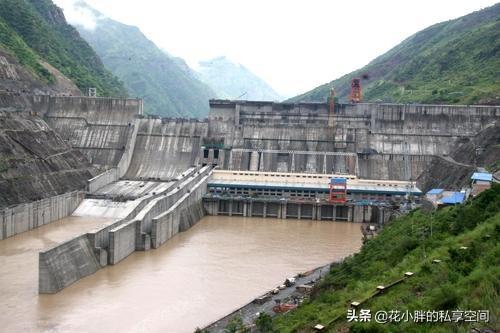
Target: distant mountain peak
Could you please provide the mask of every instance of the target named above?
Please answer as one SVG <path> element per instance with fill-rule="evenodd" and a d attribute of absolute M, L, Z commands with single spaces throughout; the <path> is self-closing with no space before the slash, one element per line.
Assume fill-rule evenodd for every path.
<path fill-rule="evenodd" d="M 83 2 L 82 6 L 95 20 L 95 25 L 93 29 L 88 29 L 78 22 L 74 23 L 82 37 L 94 48 L 105 64 L 112 72 L 122 80 L 132 96 L 144 98 L 144 107 L 146 113 L 164 116 L 187 117 L 206 117 L 209 107 L 208 99 L 216 97 L 215 93 L 205 84 L 199 80 L 197 73 L 190 69 L 183 59 L 171 56 L 168 52 L 158 47 L 140 31 L 138 27 L 121 23 L 103 15 Z"/>
<path fill-rule="evenodd" d="M 283 99 L 272 87 L 261 78 L 254 74 L 243 65 L 230 59 L 223 55 L 211 59 L 200 61 L 198 70 L 200 79 L 211 87 L 220 98 L 235 99 L 243 95 L 245 99 L 252 100 L 262 100 L 279 101 Z"/>

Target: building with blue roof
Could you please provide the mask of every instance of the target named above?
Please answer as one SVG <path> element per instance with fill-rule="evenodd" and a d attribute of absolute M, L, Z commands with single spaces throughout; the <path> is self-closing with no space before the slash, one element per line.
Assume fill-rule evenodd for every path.
<path fill-rule="evenodd" d="M 493 179 L 493 175 L 491 173 L 481 172 L 474 172 L 472 176 L 471 175 L 472 185 L 472 191 L 471 193 L 474 197 L 478 195 L 482 192 L 490 188 L 491 187 L 491 183 Z"/>
<path fill-rule="evenodd" d="M 471 181 L 472 179 L 473 183 L 480 181 L 489 182 L 491 182 L 493 178 L 493 176 L 491 173 L 479 172 L 474 172 L 472 176 L 471 177 Z"/>
<path fill-rule="evenodd" d="M 450 192 L 450 194 L 445 196 L 441 199 L 441 203 L 445 205 L 454 205 L 463 203 L 465 200 L 465 193 L 461 192 Z"/>
<path fill-rule="evenodd" d="M 438 195 L 444 192 L 444 189 L 432 189 L 425 194 L 427 195 Z"/>

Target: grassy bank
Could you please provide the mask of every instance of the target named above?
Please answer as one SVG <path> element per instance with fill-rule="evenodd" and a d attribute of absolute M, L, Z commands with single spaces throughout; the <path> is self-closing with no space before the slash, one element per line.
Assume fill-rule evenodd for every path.
<path fill-rule="evenodd" d="M 428 215 L 417 210 L 392 222 L 374 239 L 366 242 L 359 253 L 349 258 L 343 263 L 334 267 L 324 280 L 316 289 L 311 299 L 296 310 L 273 320 L 272 327 L 265 330 L 279 332 L 312 332 L 315 324 L 329 324 L 325 331 L 332 332 L 469 332 L 472 327 L 499 329 L 497 318 L 500 307 L 500 267 L 499 263 L 500 249 L 498 243 L 500 236 L 500 185 L 496 185 L 474 200 L 464 205 L 445 208 Z M 415 323 L 411 320 L 407 322 L 381 324 L 375 323 L 373 317 L 371 323 L 347 322 L 347 309 L 352 301 L 366 300 L 359 308 L 371 310 L 372 317 L 379 310 L 396 310 L 412 312 L 418 310 L 489 310 L 491 322 L 429 323 Z M 370 298 L 378 285 L 387 285 L 402 278 L 407 271 L 412 271 L 414 275 L 379 295 Z M 441 263 L 432 263 L 437 258 Z"/>

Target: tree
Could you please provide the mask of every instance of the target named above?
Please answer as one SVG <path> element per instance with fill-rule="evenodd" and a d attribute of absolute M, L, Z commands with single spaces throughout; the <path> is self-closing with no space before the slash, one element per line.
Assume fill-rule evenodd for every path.
<path fill-rule="evenodd" d="M 264 333 L 273 332 L 273 328 L 272 319 L 270 315 L 266 313 L 261 313 L 258 317 L 255 323 L 260 332 Z"/>
<path fill-rule="evenodd" d="M 237 316 L 237 317 L 232 318 L 227 325 L 225 329 L 225 333 L 245 333 L 250 331 L 245 327 L 242 318 Z"/>

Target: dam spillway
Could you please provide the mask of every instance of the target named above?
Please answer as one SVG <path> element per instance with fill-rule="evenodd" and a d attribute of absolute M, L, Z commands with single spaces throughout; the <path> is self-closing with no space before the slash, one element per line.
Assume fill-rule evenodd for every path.
<path fill-rule="evenodd" d="M 232 219 L 252 217 L 278 218 L 280 226 L 288 219 L 299 219 L 310 226 L 329 221 L 384 223 L 390 216 L 391 206 L 399 204 L 407 193 L 418 198 L 421 193 L 414 181 L 433 160 L 445 158 L 457 145 L 468 142 L 500 120 L 500 108 L 496 106 L 463 106 L 372 104 L 338 104 L 331 113 L 326 103 L 284 103 L 211 100 L 209 117 L 203 120 L 163 118 L 142 114 L 142 100 L 22 95 L 0 93 L 0 106 L 9 109 L 0 113 L 1 137 L 9 154 L 6 177 L 0 184 L 11 197 L 8 205 L 0 210 L 0 239 L 11 237 L 59 220 L 71 214 L 89 220 L 104 218 L 108 222 L 97 226 L 89 224 L 67 239 L 50 242 L 50 246 L 33 249 L 31 263 L 38 263 L 38 284 L 40 293 L 64 293 L 113 270 L 137 257 L 147 257 L 157 251 L 143 251 L 168 247 L 206 215 L 228 215 Z M 346 203 L 338 204 L 328 202 L 328 180 L 336 177 L 347 179 Z M 13 185 L 16 179 L 23 179 L 17 188 Z M 158 268 L 141 266 L 145 270 Z"/>

